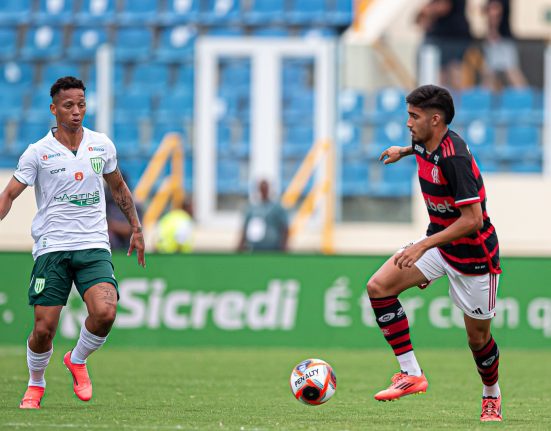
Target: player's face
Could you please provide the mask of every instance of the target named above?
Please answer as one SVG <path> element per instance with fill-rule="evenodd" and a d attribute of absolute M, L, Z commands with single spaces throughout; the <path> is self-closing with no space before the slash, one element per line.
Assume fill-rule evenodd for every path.
<path fill-rule="evenodd" d="M 414 106 L 408 103 L 408 110 L 409 118 L 408 116 L 407 126 L 410 130 L 411 136 L 414 141 L 427 142 L 432 136 L 432 129 L 431 127 L 432 117 L 431 113 L 423 109 Z"/>
<path fill-rule="evenodd" d="M 54 98 L 53 102 L 50 106 L 51 113 L 56 116 L 58 127 L 60 126 L 71 131 L 77 131 L 82 127 L 82 123 L 86 110 L 86 102 L 84 92 L 82 89 L 75 89 L 61 90 Z"/>

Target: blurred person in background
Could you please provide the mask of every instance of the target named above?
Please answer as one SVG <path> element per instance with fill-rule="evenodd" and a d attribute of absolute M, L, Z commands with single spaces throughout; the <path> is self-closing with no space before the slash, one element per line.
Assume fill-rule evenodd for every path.
<path fill-rule="evenodd" d="M 276 251 L 283 252 L 287 250 L 288 244 L 288 218 L 286 210 L 277 202 L 271 200 L 270 193 L 269 184 L 267 180 L 261 180 L 258 184 L 259 202 L 250 204 L 245 213 L 243 225 L 238 246 L 238 251 Z"/>
<path fill-rule="evenodd" d="M 176 208 L 171 210 L 162 216 L 159 221 L 156 228 L 156 239 L 155 246 L 157 252 L 164 253 L 190 253 L 193 249 L 193 207 L 190 199 L 184 199 L 180 208 Z"/>
<path fill-rule="evenodd" d="M 500 274 L 499 245 L 497 235 L 486 210 L 486 194 L 481 173 L 465 141 L 448 127 L 453 119 L 455 111 L 452 97 L 445 88 L 426 84 L 414 90 L 406 97 L 409 117 L 407 123 L 412 139 L 411 145 L 404 147 L 393 146 L 385 150 L 379 158 L 386 164 L 397 162 L 403 157 L 416 155 L 420 185 L 430 220 L 426 235 L 402 248 L 382 265 L 367 283 L 367 290 L 377 322 L 386 340 L 392 348 L 400 366 L 400 372 L 394 375 L 390 387 L 377 393 L 374 398 L 380 401 L 395 400 L 407 395 L 426 392 L 429 383 L 416 358 L 410 338 L 408 318 L 397 296 L 415 285 L 425 290 L 431 282 L 444 276 L 448 277 L 450 298 L 463 313 L 468 342 L 482 383 L 482 406 L 481 421 L 501 421 L 501 394 L 498 381 L 499 349 L 491 333 L 491 322 L 495 314 L 496 298 Z"/>
<path fill-rule="evenodd" d="M 80 79 L 69 76 L 58 79 L 52 86 L 50 110 L 56 119 L 56 125 L 41 139 L 28 147 L 20 158 L 15 173 L 0 196 L 0 220 L 4 219 L 9 212 L 13 202 L 28 186 L 34 186 L 38 211 L 32 222 L 33 252 L 34 263 L 28 291 L 29 303 L 34 309 L 34 325 L 27 342 L 27 363 L 30 376 L 27 389 L 20 403 L 21 409 L 40 409 L 46 385 L 44 374 L 53 352 L 53 342 L 62 309 L 66 304 L 73 282 L 86 305 L 88 313 L 75 347 L 64 355 L 63 362 L 72 375 L 74 392 L 80 400 L 87 401 L 92 398 L 92 385 L 87 369 L 87 358 L 104 344 L 115 320 L 118 297 L 118 288 L 111 257 L 104 202 L 105 198 L 103 180 L 107 183 L 116 202 L 132 227 L 128 256 L 136 249 L 139 265 L 145 267 L 145 248 L 141 224 L 130 192 L 118 168 L 116 150 L 112 141 L 106 136 L 83 127 L 82 123 L 86 112 L 85 85 Z"/>
<path fill-rule="evenodd" d="M 520 68 L 519 56 L 516 44 L 510 26 L 510 4 L 509 0 L 488 0 L 485 9 L 487 20 L 487 35 L 483 43 L 484 63 L 484 85 L 494 90 L 499 90 L 506 86 L 512 86 L 518 88 L 524 87 L 528 84 Z"/>
<path fill-rule="evenodd" d="M 466 15 L 466 0 L 430 0 L 419 12 L 416 18 L 416 22 L 425 32 L 422 46 L 435 46 L 439 48 L 441 73 L 440 80 L 441 85 L 457 90 L 463 88 L 462 65 L 464 56 L 471 43 L 470 27 Z"/>
<path fill-rule="evenodd" d="M 106 206 L 106 216 L 108 227 L 108 233 L 111 250 L 126 250 L 133 232 L 132 227 L 118 205 L 113 196 L 109 187 L 105 188 Z M 142 207 L 138 202 L 135 202 L 136 209 L 139 219 L 142 219 L 143 212 Z M 126 184 L 128 184 L 127 178 L 124 172 L 121 170 L 121 175 Z"/>

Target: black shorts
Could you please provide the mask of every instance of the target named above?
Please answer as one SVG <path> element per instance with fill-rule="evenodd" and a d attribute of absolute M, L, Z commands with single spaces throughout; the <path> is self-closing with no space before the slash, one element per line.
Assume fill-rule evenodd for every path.
<path fill-rule="evenodd" d="M 118 285 L 114 275 L 114 269 L 109 251 L 105 249 L 87 249 L 72 251 L 60 251 L 43 254 L 36 259 L 32 272 L 29 288 L 29 304 L 50 306 L 61 305 L 66 305 L 73 284 L 73 282 L 82 298 L 87 289 L 99 283 L 104 282 L 110 283 L 116 288 L 118 297 Z"/>

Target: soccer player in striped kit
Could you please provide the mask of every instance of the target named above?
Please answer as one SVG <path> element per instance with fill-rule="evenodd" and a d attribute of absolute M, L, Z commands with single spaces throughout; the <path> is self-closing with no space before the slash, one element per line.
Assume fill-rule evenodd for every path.
<path fill-rule="evenodd" d="M 450 286 L 449 291 L 454 304 L 463 311 L 469 345 L 483 384 L 481 421 L 501 421 L 501 396 L 498 380 L 499 351 L 491 333 L 491 320 L 495 314 L 496 296 L 500 273 L 499 248 L 496 232 L 486 211 L 486 192 L 478 166 L 467 145 L 459 135 L 448 128 L 455 114 L 452 96 L 446 89 L 431 84 L 414 89 L 406 98 L 409 117 L 406 125 L 411 130 L 412 144 L 406 147 L 391 146 L 382 153 L 380 159 L 386 164 L 397 162 L 404 156 L 415 155 L 417 161 L 419 181 L 429 215 L 430 223 L 425 236 L 401 249 L 384 264 L 368 281 L 367 289 L 377 321 L 387 341 L 393 349 L 402 370 L 393 376 L 390 387 L 377 393 L 374 398 L 381 401 L 394 400 L 406 395 L 425 392 L 428 386 L 427 380 L 415 356 L 410 337 L 407 316 L 398 298 L 399 294 L 415 285 L 424 289 L 434 280 L 444 276 L 448 277 Z"/>

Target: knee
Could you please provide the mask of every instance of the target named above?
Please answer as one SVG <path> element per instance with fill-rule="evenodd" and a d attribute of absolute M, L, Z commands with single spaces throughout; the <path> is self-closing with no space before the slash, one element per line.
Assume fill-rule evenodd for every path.
<path fill-rule="evenodd" d="M 383 290 L 383 286 L 380 283 L 376 275 L 373 275 L 369 280 L 366 287 L 368 295 L 371 298 L 377 298 L 385 296 L 385 294 Z"/>
<path fill-rule="evenodd" d="M 488 342 L 490 338 L 490 333 L 485 331 L 477 331 L 475 332 L 471 332 L 467 334 L 468 339 L 468 343 L 472 351 L 476 351 L 480 350 L 485 347 Z"/>
<path fill-rule="evenodd" d="M 55 335 L 56 331 L 56 326 L 46 321 L 36 321 L 33 330 L 33 336 L 37 343 L 41 345 L 46 345 L 51 343 Z"/>
<path fill-rule="evenodd" d="M 95 321 L 97 326 L 103 328 L 101 329 L 109 330 L 112 326 L 115 320 L 116 316 L 116 306 L 107 306 L 95 311 L 93 315 L 89 316 Z"/>

